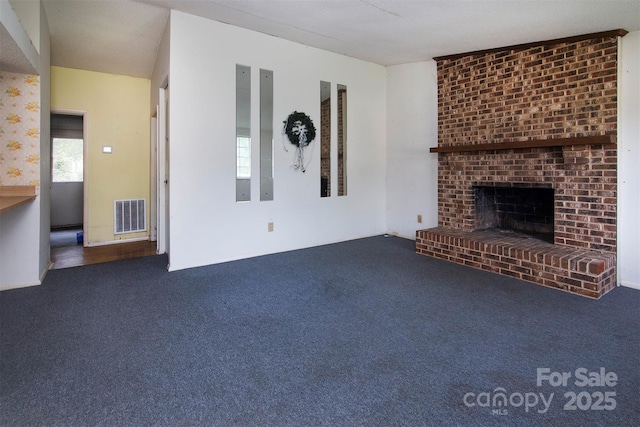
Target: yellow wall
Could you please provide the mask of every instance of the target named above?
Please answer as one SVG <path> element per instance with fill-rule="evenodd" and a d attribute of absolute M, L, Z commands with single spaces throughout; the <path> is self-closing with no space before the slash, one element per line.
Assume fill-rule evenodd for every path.
<path fill-rule="evenodd" d="M 85 240 L 89 245 L 148 236 L 148 232 L 114 235 L 114 199 L 145 198 L 147 202 L 147 230 L 149 230 L 150 176 L 150 118 L 149 113 L 150 81 L 146 79 L 57 67 L 51 68 L 51 111 L 70 110 L 85 111 L 86 149 L 88 160 L 85 172 L 85 185 L 88 190 L 88 198 L 85 202 L 86 209 Z M 103 154 L 102 146 L 112 146 L 113 154 Z"/>

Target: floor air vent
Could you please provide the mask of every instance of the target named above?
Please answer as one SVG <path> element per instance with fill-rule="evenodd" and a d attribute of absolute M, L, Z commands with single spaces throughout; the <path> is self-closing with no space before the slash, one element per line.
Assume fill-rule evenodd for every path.
<path fill-rule="evenodd" d="M 145 199 L 132 199 L 128 200 L 114 200 L 114 233 L 119 234 L 146 231 L 146 203 Z"/>

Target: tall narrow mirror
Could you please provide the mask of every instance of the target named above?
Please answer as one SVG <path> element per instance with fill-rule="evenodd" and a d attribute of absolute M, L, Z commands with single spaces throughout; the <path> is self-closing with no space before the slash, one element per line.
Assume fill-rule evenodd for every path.
<path fill-rule="evenodd" d="M 337 107 L 338 111 L 337 117 L 338 135 L 337 139 L 338 151 L 338 196 L 343 196 L 347 195 L 347 111 L 347 86 L 338 84 L 337 87 Z"/>
<path fill-rule="evenodd" d="M 251 70 L 248 66 L 236 65 L 236 202 L 250 201 L 251 173 Z"/>
<path fill-rule="evenodd" d="M 321 197 L 327 197 L 331 195 L 331 111 L 331 83 L 322 81 L 320 83 L 320 126 L 321 176 L 321 189 L 320 193 Z"/>
<path fill-rule="evenodd" d="M 273 71 L 261 69 L 260 72 L 260 201 L 266 201 L 273 200 Z"/>

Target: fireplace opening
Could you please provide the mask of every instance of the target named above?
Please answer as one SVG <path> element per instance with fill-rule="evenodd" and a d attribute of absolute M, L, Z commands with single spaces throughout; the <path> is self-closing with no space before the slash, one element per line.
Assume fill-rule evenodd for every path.
<path fill-rule="evenodd" d="M 548 242 L 553 243 L 554 239 L 554 192 L 553 188 L 519 187 L 474 186 L 475 212 L 475 230 L 495 229 L 505 233 L 519 233 Z"/>

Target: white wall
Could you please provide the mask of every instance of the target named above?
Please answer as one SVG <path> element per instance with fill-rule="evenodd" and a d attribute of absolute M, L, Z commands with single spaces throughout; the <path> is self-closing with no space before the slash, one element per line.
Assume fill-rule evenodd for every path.
<path fill-rule="evenodd" d="M 40 70 L 39 81 L 40 97 L 39 101 L 40 109 L 40 173 L 37 198 L 25 205 L 0 215 L 0 290 L 40 284 L 48 269 L 49 263 L 49 182 L 47 177 L 49 164 L 49 90 L 49 33 L 45 15 L 42 7 L 38 1 L 39 8 L 27 7 L 21 13 L 30 13 L 34 16 L 22 16 L 21 19 L 32 23 L 38 22 L 40 26 L 39 39 L 36 43 L 29 42 L 26 54 L 36 69 Z M 35 43 L 40 46 L 40 54 L 29 54 Z M 0 9 L 6 12 L 7 3 L 1 0 Z"/>
<path fill-rule="evenodd" d="M 640 164 L 640 30 L 629 33 L 621 39 L 621 45 L 619 61 L 618 132 L 618 279 L 620 284 L 640 289 L 640 250 L 638 246 L 640 239 L 640 225 L 638 221 L 640 217 L 640 174 L 637 169 Z"/>
<path fill-rule="evenodd" d="M 438 155 L 429 153 L 429 147 L 437 147 L 437 68 L 435 60 L 387 67 L 387 199 L 386 204 L 388 232 L 406 238 L 415 239 L 416 230 L 437 226 L 437 181 Z M 418 223 L 417 215 L 422 215 L 423 223 Z"/>
<path fill-rule="evenodd" d="M 39 34 L 40 40 L 39 44 L 41 69 L 40 78 L 40 184 L 39 192 L 40 214 L 39 228 L 40 232 L 39 241 L 39 284 L 43 280 L 50 267 L 50 207 L 51 199 L 50 194 L 51 172 L 51 149 L 50 126 L 51 85 L 50 68 L 50 32 L 44 6 L 40 1 L 40 29 Z"/>
<path fill-rule="evenodd" d="M 25 0 L 8 0 L 19 19 L 22 26 L 28 35 L 37 52 L 40 53 L 41 24 L 40 17 L 41 1 Z"/>
<path fill-rule="evenodd" d="M 83 225 L 83 204 L 84 182 L 52 182 L 51 187 L 50 220 L 50 227 L 61 227 L 73 225 Z"/>
<path fill-rule="evenodd" d="M 0 215 L 0 290 L 36 285 L 40 284 L 38 267 L 39 259 L 40 227 L 40 208 L 39 197 L 36 200 L 27 204 Z"/>
<path fill-rule="evenodd" d="M 179 269 L 380 234 L 386 232 L 386 149 L 386 71 L 384 67 L 179 12 L 171 11 L 170 104 L 170 271 Z M 319 128 L 320 80 L 337 84 L 348 86 L 348 196 L 320 198 L 319 137 L 306 149 L 305 158 L 311 161 L 305 173 L 292 169 L 294 147 L 286 141 L 289 152 L 284 151 L 280 130 L 283 122 L 294 110 L 306 112 Z M 252 180 L 252 202 L 235 203 L 235 82 L 236 64 L 249 65 L 252 72 L 253 165 L 258 166 L 258 71 L 262 68 L 274 71 L 274 201 L 259 202 L 259 183 L 257 178 Z M 337 182 L 337 158 L 333 155 L 332 182 Z M 274 222 L 274 232 L 267 232 L 267 222 Z M 260 175 L 254 167 L 254 178 Z"/>

